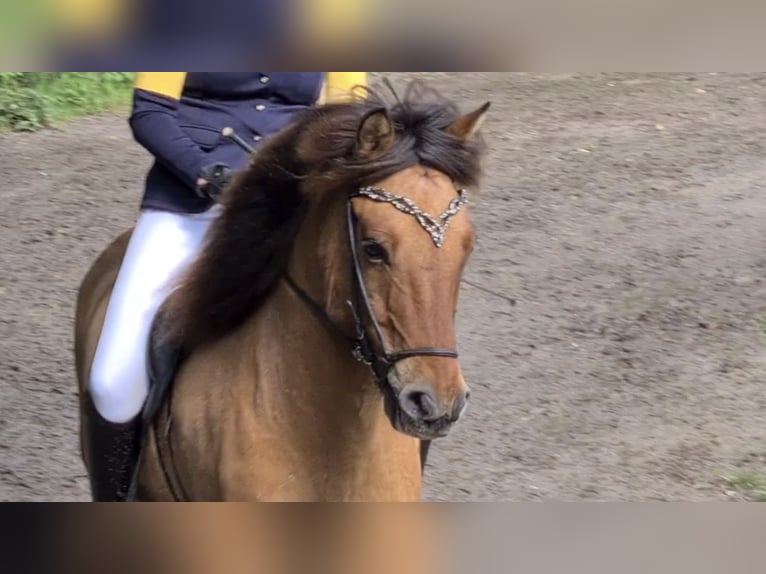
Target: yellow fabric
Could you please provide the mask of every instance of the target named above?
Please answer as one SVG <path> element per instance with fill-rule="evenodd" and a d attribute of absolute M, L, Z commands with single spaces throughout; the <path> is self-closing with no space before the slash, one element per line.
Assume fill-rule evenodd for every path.
<path fill-rule="evenodd" d="M 362 36 L 366 25 L 370 22 L 373 5 L 372 0 L 303 0 L 302 8 L 299 13 L 299 17 L 303 26 L 304 32 L 308 37 L 322 45 L 346 40 Z"/>
<path fill-rule="evenodd" d="M 166 96 L 176 100 L 180 100 L 186 79 L 187 72 L 137 72 L 134 87 L 136 88 Z"/>
<path fill-rule="evenodd" d="M 367 86 L 367 72 L 327 72 L 325 84 L 325 92 L 322 99 L 326 102 L 335 102 L 347 100 L 353 97 L 355 87 L 360 86 Z"/>
<path fill-rule="evenodd" d="M 58 31 L 86 38 L 107 37 L 118 32 L 125 19 L 127 4 L 124 0 L 55 0 L 51 4 L 53 19 Z"/>
<path fill-rule="evenodd" d="M 177 100 L 181 98 L 186 78 L 188 72 L 137 72 L 135 82 L 135 88 L 159 94 Z M 325 82 L 319 103 L 344 101 L 353 97 L 355 86 L 367 86 L 367 72 L 327 72 Z"/>
<path fill-rule="evenodd" d="M 297 14 L 299 27 L 305 36 L 325 47 L 336 42 L 345 43 L 346 40 L 363 38 L 370 25 L 375 21 L 374 13 L 381 3 L 377 0 L 301 0 L 301 6 Z M 72 34 L 101 35 L 113 33 L 129 21 L 130 0 L 52 0 L 53 13 L 59 27 Z"/>

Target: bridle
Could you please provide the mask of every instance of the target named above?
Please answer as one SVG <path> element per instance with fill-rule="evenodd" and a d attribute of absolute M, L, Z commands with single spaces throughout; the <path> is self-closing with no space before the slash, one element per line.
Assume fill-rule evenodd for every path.
<path fill-rule="evenodd" d="M 431 237 L 438 249 L 442 247 L 450 221 L 468 201 L 466 189 L 458 189 L 458 198 L 452 200 L 446 211 L 436 218 L 420 209 L 412 200 L 373 186 L 367 186 L 350 193 L 346 203 L 348 236 L 350 247 L 353 284 L 353 300 L 347 301 L 354 323 L 354 335 L 350 336 L 334 322 L 326 310 L 285 272 L 284 279 L 288 285 L 316 316 L 338 335 L 349 343 L 352 355 L 356 360 L 369 366 L 377 382 L 388 396 L 394 392 L 387 377 L 396 363 L 408 358 L 419 356 L 458 358 L 457 350 L 433 347 L 417 348 L 391 352 L 373 310 L 365 284 L 358 256 L 356 230 L 358 219 L 353 208 L 353 199 L 363 197 L 380 202 L 390 203 L 400 211 L 414 216 Z M 229 127 L 225 127 L 221 133 L 232 140 L 250 155 L 255 150 Z M 377 340 L 377 350 L 370 340 L 359 312 L 360 308 L 364 310 Z"/>
<path fill-rule="evenodd" d="M 346 301 L 354 323 L 354 335 L 348 335 L 330 316 L 326 310 L 287 273 L 283 276 L 287 284 L 308 307 L 327 327 L 348 342 L 353 357 L 370 368 L 376 381 L 387 394 L 396 393 L 389 380 L 390 371 L 399 361 L 420 356 L 442 357 L 458 359 L 458 352 L 453 349 L 434 347 L 415 348 L 392 351 L 386 340 L 373 309 L 363 275 L 357 245 L 357 231 L 358 219 L 352 203 L 355 198 L 365 198 L 379 202 L 389 203 L 400 211 L 414 216 L 431 237 L 437 248 L 441 248 L 450 221 L 468 201 L 466 189 L 458 189 L 459 197 L 453 200 L 446 211 L 437 218 L 421 210 L 411 199 L 399 196 L 377 187 L 363 187 L 348 195 L 346 203 L 346 214 L 348 237 L 351 255 L 352 298 Z M 370 329 L 374 335 L 374 341 L 367 335 Z M 372 329 L 365 328 L 365 320 Z"/>

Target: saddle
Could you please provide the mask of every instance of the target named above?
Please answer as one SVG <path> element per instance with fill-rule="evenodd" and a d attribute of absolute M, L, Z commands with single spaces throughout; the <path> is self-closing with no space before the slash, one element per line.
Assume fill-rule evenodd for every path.
<path fill-rule="evenodd" d="M 163 313 L 161 309 L 154 319 L 150 333 L 147 352 L 148 356 L 147 362 L 149 385 L 149 392 L 141 415 L 145 423 L 151 424 L 168 395 L 177 373 L 185 358 L 182 347 L 163 337 L 165 321 Z"/>
<path fill-rule="evenodd" d="M 133 463 L 134 468 L 128 496 L 128 500 L 135 500 L 137 491 L 140 471 L 140 466 L 147 440 L 148 431 L 156 421 L 161 408 L 166 402 L 171 391 L 178 372 L 186 356 L 181 345 L 175 344 L 164 336 L 165 317 L 161 309 L 153 320 L 147 347 L 147 372 L 149 383 L 149 392 L 141 413 L 139 448 Z M 158 436 L 158 449 L 160 441 Z"/>

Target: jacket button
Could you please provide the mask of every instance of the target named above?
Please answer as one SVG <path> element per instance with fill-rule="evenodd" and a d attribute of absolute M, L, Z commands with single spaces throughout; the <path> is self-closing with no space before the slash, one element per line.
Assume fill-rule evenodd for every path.
<path fill-rule="evenodd" d="M 260 77 L 260 81 L 262 84 L 266 84 L 269 83 L 270 79 L 270 77 L 264 75 Z"/>
<path fill-rule="evenodd" d="M 253 138 L 253 140 L 257 142 L 262 140 L 262 136 L 258 135 L 254 135 Z"/>
<path fill-rule="evenodd" d="M 260 112 L 265 110 L 266 108 L 266 106 L 262 104 L 259 104 L 255 106 L 255 109 Z"/>

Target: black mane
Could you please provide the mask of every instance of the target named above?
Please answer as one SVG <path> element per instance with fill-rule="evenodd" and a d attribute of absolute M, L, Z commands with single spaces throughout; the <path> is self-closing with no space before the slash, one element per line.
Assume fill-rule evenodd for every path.
<path fill-rule="evenodd" d="M 254 155 L 249 166 L 226 191 L 223 198 L 224 212 L 213 224 L 200 256 L 183 277 L 165 305 L 168 335 L 188 349 L 211 343 L 239 327 L 263 304 L 286 269 L 292 245 L 302 223 L 306 205 L 303 199 L 304 183 L 311 181 L 313 194 L 319 184 L 322 193 L 339 193 L 374 183 L 414 165 L 423 165 L 442 172 L 464 188 L 478 184 L 482 146 L 479 139 L 468 142 L 447 133 L 446 129 L 461 116 L 457 107 L 446 101 L 436 92 L 418 83 L 411 83 L 403 97 L 391 103 L 369 89 L 363 99 L 311 108 L 273 137 Z M 368 113 L 381 109 L 386 109 L 395 127 L 395 144 L 382 154 L 362 159 L 355 154 L 358 128 Z"/>

